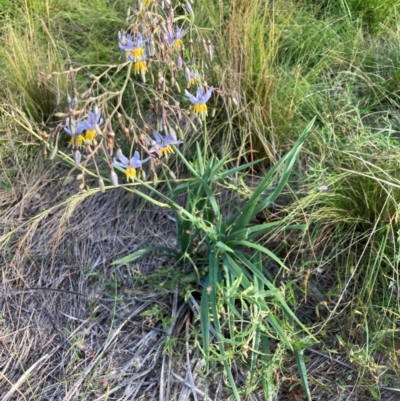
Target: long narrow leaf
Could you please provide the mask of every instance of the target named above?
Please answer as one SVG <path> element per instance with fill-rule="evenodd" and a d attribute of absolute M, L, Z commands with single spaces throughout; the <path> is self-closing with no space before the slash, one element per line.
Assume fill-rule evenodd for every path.
<path fill-rule="evenodd" d="M 227 254 L 226 254 L 221 255 L 221 256 L 224 266 L 226 266 L 231 273 L 235 278 L 241 278 L 241 282 L 243 289 L 247 289 L 251 287 L 251 281 L 252 277 L 247 270 L 242 268 L 236 263 L 234 259 Z"/>
<path fill-rule="evenodd" d="M 268 322 L 273 328 L 283 343 L 291 350 L 293 350 L 293 346 L 292 343 L 288 337 L 287 337 L 282 328 L 283 324 L 273 315 L 269 314 L 266 318 Z"/>
<path fill-rule="evenodd" d="M 287 304 L 282 295 L 280 291 L 279 291 L 274 294 L 275 299 L 281 304 L 283 310 L 286 314 L 289 319 L 293 319 L 293 321 L 297 323 L 302 330 L 309 335 L 312 340 L 316 341 L 316 340 L 309 331 L 299 320 L 294 314 L 290 307 Z M 235 256 L 239 258 L 243 264 L 247 266 L 251 272 L 257 276 L 269 289 L 274 290 L 277 288 L 272 283 L 257 269 L 258 268 L 240 252 L 236 251 Z"/>
<path fill-rule="evenodd" d="M 235 221 L 235 225 L 234 229 L 239 228 L 243 228 L 254 216 L 277 198 L 288 181 L 291 170 L 303 143 L 309 134 L 315 121 L 315 116 L 314 119 L 309 123 L 296 142 L 293 148 L 274 165 L 269 171 L 266 176 L 257 187 L 252 196 L 228 221 L 228 225 L 232 225 Z M 280 179 L 272 194 L 267 197 L 258 207 L 254 206 L 258 203 L 259 199 L 266 189 L 271 185 L 275 178 L 275 174 L 280 166 L 285 163 L 286 163 Z M 250 214 L 246 212 L 250 207 L 254 212 Z M 243 216 L 247 216 L 245 220 Z"/>
<path fill-rule="evenodd" d="M 118 265 L 127 263 L 132 261 L 144 255 L 149 253 L 156 252 L 161 253 L 162 255 L 175 257 L 179 256 L 177 252 L 174 250 L 170 248 L 161 246 L 150 246 L 152 247 L 147 247 L 126 256 L 116 261 L 112 262 L 112 265 Z"/>
<path fill-rule="evenodd" d="M 198 142 L 196 142 L 196 149 L 198 165 L 200 173 L 200 176 L 204 175 L 204 170 L 205 170 L 203 158 L 201 152 L 200 146 Z"/>
<path fill-rule="evenodd" d="M 262 323 L 258 322 L 256 326 L 254 335 L 252 343 L 252 349 L 250 367 L 250 388 L 253 382 L 256 370 L 257 363 L 258 357 L 258 352 L 260 344 L 261 338 L 261 327 Z M 253 283 L 255 290 L 259 293 L 263 291 L 264 287 L 262 283 L 257 276 L 253 276 Z M 256 256 L 256 261 L 255 266 L 260 270 L 262 269 L 261 260 L 261 255 L 259 252 Z M 253 312 L 254 316 L 258 316 L 259 312 L 259 307 L 256 301 L 253 305 Z"/>
<path fill-rule="evenodd" d="M 267 248 L 263 246 L 253 242 L 245 240 L 237 240 L 239 241 L 235 241 L 228 243 L 232 248 L 236 248 L 238 244 L 240 246 L 252 248 L 267 255 L 268 256 L 281 266 L 284 270 L 289 270 L 289 268 L 271 251 Z"/>
<path fill-rule="evenodd" d="M 204 353 L 207 358 L 209 354 L 210 340 L 210 327 L 209 310 L 209 306 L 210 302 L 208 288 L 209 290 L 209 277 L 207 277 L 205 281 L 202 293 L 200 305 L 200 315 L 201 333 Z"/>
<path fill-rule="evenodd" d="M 268 335 L 262 332 L 261 337 L 262 359 L 266 368 L 266 373 L 263 377 L 263 382 L 264 394 L 267 401 L 273 401 L 273 390 L 272 386 L 273 378 L 272 380 L 273 374 L 273 366 L 271 366 L 271 355 Z"/>
<path fill-rule="evenodd" d="M 236 231 L 230 231 L 230 233 L 228 237 L 227 236 L 227 241 L 235 239 L 249 239 L 252 235 L 253 234 L 258 235 L 262 235 L 269 232 L 270 231 L 274 228 L 278 226 L 283 224 L 282 221 L 278 221 L 274 222 L 271 222 L 243 228 L 235 230 Z"/>
<path fill-rule="evenodd" d="M 180 158 L 186 166 L 190 172 L 193 176 L 199 178 L 200 176 L 194 167 L 190 164 L 179 150 L 178 148 L 174 146 L 174 151 Z"/>
<path fill-rule="evenodd" d="M 215 253 L 211 252 L 209 256 L 209 265 L 210 271 L 209 275 L 210 279 L 210 296 L 211 306 L 218 345 L 221 356 L 226 374 L 236 401 L 241 401 L 236 385 L 235 381 L 232 374 L 226 355 L 224 345 L 224 340 L 225 340 L 221 331 L 221 328 L 219 320 L 219 315 L 217 307 L 217 287 L 220 281 L 219 267 L 217 257 Z"/>
<path fill-rule="evenodd" d="M 305 392 L 308 401 L 312 401 L 311 396 L 311 394 L 308 382 L 306 365 L 305 364 L 304 355 L 302 350 L 295 349 L 294 352 L 296 362 L 299 372 L 303 388 Z"/>
<path fill-rule="evenodd" d="M 265 177 L 259 185 L 256 190 L 251 197 L 246 203 L 245 206 L 240 209 L 229 218 L 226 225 L 231 226 L 239 217 L 239 216 L 243 215 L 244 210 L 257 203 L 260 196 L 264 190 L 260 190 L 261 186 L 267 188 L 272 182 L 274 178 L 274 174 L 286 159 L 286 156 L 284 156 L 272 167 L 270 169 Z"/>
<path fill-rule="evenodd" d="M 299 153 L 304 142 L 308 136 L 315 121 L 316 117 L 314 117 L 307 126 L 302 133 L 291 150 L 286 156 L 286 162 L 280 179 L 277 185 L 272 194 L 271 194 L 256 207 L 254 211 L 254 216 L 274 201 L 281 193 L 284 187 L 287 183 L 296 160 Z"/>
<path fill-rule="evenodd" d="M 263 158 L 255 161 L 251 162 L 229 169 L 226 170 L 219 175 L 220 178 L 226 178 L 235 174 L 241 171 L 246 170 L 255 165 L 265 160 L 265 158 Z"/>

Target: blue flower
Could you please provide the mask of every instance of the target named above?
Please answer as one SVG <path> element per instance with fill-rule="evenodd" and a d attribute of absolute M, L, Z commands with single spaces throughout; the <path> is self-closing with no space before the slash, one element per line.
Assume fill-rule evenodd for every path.
<path fill-rule="evenodd" d="M 135 36 L 136 37 L 135 41 L 129 33 L 125 36 L 119 33 L 119 45 L 120 49 L 125 51 L 126 61 L 134 61 L 136 62 L 141 61 L 144 54 L 144 45 L 145 41 L 143 40 L 143 36 L 141 33 L 137 32 Z"/>
<path fill-rule="evenodd" d="M 164 137 L 159 133 L 153 130 L 153 135 L 156 143 L 152 142 L 152 148 L 150 148 L 149 153 L 156 153 L 160 156 L 165 155 L 167 158 L 169 154 L 174 153 L 171 145 L 178 145 L 184 142 L 176 139 L 178 138 L 174 129 L 170 128 L 170 133 Z"/>
<path fill-rule="evenodd" d="M 132 180 L 132 183 L 136 176 L 136 169 L 141 168 L 142 165 L 150 159 L 150 157 L 140 161 L 140 155 L 138 151 L 135 151 L 133 157 L 129 159 L 123 155 L 121 149 L 118 149 L 117 152 L 118 162 L 114 157 L 113 162 L 114 165 L 125 169 L 126 177 L 127 177 L 127 181 Z"/>
<path fill-rule="evenodd" d="M 196 83 L 196 82 L 199 78 L 199 76 L 197 72 L 192 69 L 185 67 L 184 72 L 184 76 L 186 81 L 188 85 L 189 86 Z"/>
<path fill-rule="evenodd" d="M 183 42 L 181 38 L 188 32 L 188 29 L 182 30 L 181 28 L 177 27 L 176 28 L 175 34 L 171 34 L 170 32 L 167 33 L 167 37 L 168 43 L 172 46 L 177 50 L 179 50 L 183 48 Z"/>
<path fill-rule="evenodd" d="M 84 121 L 78 120 L 70 120 L 70 118 L 66 118 L 64 130 L 71 138 L 70 141 L 70 145 L 71 145 L 78 148 L 84 145 L 85 139 L 83 135 L 82 134 L 85 129 Z"/>
<path fill-rule="evenodd" d="M 82 122 L 82 126 L 83 124 L 85 131 L 86 129 L 85 136 L 85 143 L 91 145 L 93 145 L 97 132 L 97 128 L 102 125 L 104 121 L 102 117 L 101 116 L 101 111 L 96 108 L 93 112 L 89 112 L 88 118 Z"/>
<path fill-rule="evenodd" d="M 190 101 L 194 106 L 194 113 L 204 119 L 207 114 L 208 114 L 206 102 L 210 99 L 213 88 L 211 87 L 205 92 L 203 88 L 198 86 L 196 96 L 192 95 L 191 93 L 186 90 L 185 91 L 186 96 L 188 97 Z"/>

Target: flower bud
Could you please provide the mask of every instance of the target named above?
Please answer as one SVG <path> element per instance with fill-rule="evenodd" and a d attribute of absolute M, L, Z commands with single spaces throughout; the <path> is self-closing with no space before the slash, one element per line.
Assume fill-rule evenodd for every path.
<path fill-rule="evenodd" d="M 75 120 L 71 119 L 69 121 L 69 128 L 72 136 L 74 136 L 76 133 L 76 124 Z"/>
<path fill-rule="evenodd" d="M 158 185 L 159 181 L 157 174 L 154 172 L 153 175 L 153 186 L 156 187 Z"/>
<path fill-rule="evenodd" d="M 180 140 L 184 140 L 184 134 L 182 129 L 178 126 L 177 125 L 176 130 L 178 133 Z"/>
<path fill-rule="evenodd" d="M 102 178 L 99 178 L 98 182 L 100 191 L 103 193 L 105 192 L 105 187 L 104 182 Z"/>
<path fill-rule="evenodd" d="M 208 40 L 207 44 L 207 48 L 209 56 L 211 61 L 213 60 L 213 49 L 212 44 L 210 40 Z"/>
<path fill-rule="evenodd" d="M 126 33 L 122 30 L 118 32 L 118 39 L 121 45 L 125 45 L 126 43 Z"/>
<path fill-rule="evenodd" d="M 181 57 L 179 55 L 176 63 L 178 69 L 181 69 L 183 65 L 183 61 Z"/>
<path fill-rule="evenodd" d="M 75 150 L 74 155 L 74 160 L 76 165 L 79 165 L 81 161 L 81 154 L 79 150 Z"/>
<path fill-rule="evenodd" d="M 164 22 L 161 22 L 160 25 L 160 27 L 164 34 L 167 34 L 168 32 L 167 28 Z"/>
<path fill-rule="evenodd" d="M 111 170 L 110 173 L 110 180 L 112 184 L 114 187 L 118 187 L 118 177 L 114 170 Z"/>
<path fill-rule="evenodd" d="M 191 75 L 189 68 L 186 66 L 185 65 L 184 72 L 184 76 L 187 83 L 191 82 L 190 81 Z"/>
<path fill-rule="evenodd" d="M 170 176 L 173 180 L 176 180 L 176 176 L 172 170 L 168 170 L 168 172 Z"/>
<path fill-rule="evenodd" d="M 51 151 L 49 158 L 50 160 L 54 160 L 54 158 L 55 158 L 57 154 L 58 148 L 57 146 L 54 146 Z"/>
<path fill-rule="evenodd" d="M 186 11 L 189 13 L 187 14 L 194 15 L 193 9 L 192 8 L 189 2 L 190 1 L 186 1 L 185 5 Z"/>
<path fill-rule="evenodd" d="M 70 175 L 69 175 L 67 176 L 66 176 L 62 182 L 62 186 L 65 186 L 70 184 L 74 179 L 75 178 Z"/>
<path fill-rule="evenodd" d="M 76 109 L 75 108 L 77 105 L 78 101 L 76 97 L 73 97 L 71 101 L 69 106 L 71 110 L 72 109 Z"/>
<path fill-rule="evenodd" d="M 54 114 L 54 117 L 60 118 L 64 118 L 64 117 L 68 116 L 68 114 L 60 112 L 58 112 Z"/>
<path fill-rule="evenodd" d="M 154 41 L 152 36 L 149 41 L 146 44 L 146 52 L 149 57 L 153 57 L 155 54 L 155 46 Z"/>

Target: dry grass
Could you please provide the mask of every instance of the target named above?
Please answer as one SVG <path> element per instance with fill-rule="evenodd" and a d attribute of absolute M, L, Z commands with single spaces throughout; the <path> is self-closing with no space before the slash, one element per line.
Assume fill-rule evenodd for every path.
<path fill-rule="evenodd" d="M 181 394 L 181 400 L 195 388 L 202 362 L 194 350 L 190 350 L 189 370 L 185 353 L 171 359 L 162 353 L 167 337 L 183 337 L 193 316 L 189 309 L 166 291 L 135 290 L 143 272 L 156 269 L 162 261 L 154 258 L 132 266 L 118 266 L 111 270 L 110 263 L 115 258 L 144 245 L 172 238 L 170 221 L 154 210 L 142 209 L 140 223 L 134 211 L 140 203 L 122 191 L 114 191 L 81 198 L 74 202 L 74 188 L 62 188 L 59 181 L 63 174 L 62 170 L 44 165 L 35 171 L 23 176 L 25 185 L 18 185 L 15 195 L 18 200 L 2 197 L 3 209 L 1 220 L 3 242 L 1 304 L 1 331 L 0 384 L 2 399 L 74 400 L 78 396 L 93 400 L 112 399 L 159 399 L 161 388 L 164 392 L 164 399 L 171 399 L 171 394 Z M 162 315 L 176 317 L 167 329 L 163 329 L 158 317 L 139 315 L 156 306 L 162 309 Z M 6 234 L 9 227 L 15 228 L 20 227 L 12 236 Z M 188 387 L 188 371 L 192 371 L 193 384 Z M 161 380 L 166 386 L 159 386 Z"/>
<path fill-rule="evenodd" d="M 0 400 L 229 400 L 229 393 L 221 368 L 216 365 L 208 369 L 197 345 L 197 306 L 195 296 L 185 303 L 176 291 L 162 290 L 161 284 L 156 288 L 147 283 L 146 274 L 157 272 L 167 261 L 156 256 L 129 265 L 110 267 L 113 260 L 142 247 L 154 244 L 172 245 L 175 240 L 172 223 L 162 211 L 142 204 L 140 200 L 121 190 L 112 190 L 102 194 L 96 190 L 80 195 L 77 180 L 66 186 L 60 185 L 67 172 L 61 165 L 42 161 L 40 156 L 32 157 L 30 171 L 18 170 L 18 145 L 6 148 L 15 152 L 12 157 L 2 159 L 6 186 L 0 190 L 1 263 L 0 320 Z M 331 357 L 323 347 L 309 350 L 307 366 L 315 400 L 367 399 L 359 396 L 351 398 L 358 375 L 357 367 L 341 356 Z M 277 369 L 275 379 L 280 388 L 278 400 L 304 400 L 294 361 L 287 360 L 284 371 Z M 239 363 L 232 367 L 239 387 L 245 384 L 246 368 Z M 262 392 L 256 388 L 249 400 L 263 400 Z M 387 390 L 386 400 L 394 400 L 395 391 Z M 7 136 L 8 146 L 13 137 Z"/>

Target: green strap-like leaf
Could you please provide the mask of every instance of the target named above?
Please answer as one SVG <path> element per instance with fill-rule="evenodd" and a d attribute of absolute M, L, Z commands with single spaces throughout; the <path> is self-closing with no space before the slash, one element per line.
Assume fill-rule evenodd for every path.
<path fill-rule="evenodd" d="M 303 351 L 295 349 L 294 352 L 295 357 L 296 361 L 296 364 L 298 368 L 303 388 L 305 392 L 307 399 L 307 401 L 312 401 L 311 396 L 310 388 L 309 387 L 307 375 L 307 371 L 305 363 Z"/>
<path fill-rule="evenodd" d="M 116 261 L 112 262 L 112 265 L 118 265 L 127 263 L 132 261 L 146 254 L 154 252 L 158 252 L 162 254 L 163 255 L 168 256 L 179 257 L 179 254 L 174 250 L 170 248 L 161 246 L 150 246 L 152 247 L 147 247 L 126 256 Z"/>
<path fill-rule="evenodd" d="M 285 313 L 289 319 L 293 319 L 293 321 L 297 323 L 302 330 L 309 335 L 312 340 L 316 341 L 316 340 L 309 331 L 300 321 L 294 314 L 290 307 L 287 304 L 280 291 L 274 293 L 275 298 L 281 305 Z M 259 271 L 257 267 L 240 252 L 235 252 L 236 257 L 238 257 L 244 265 L 264 283 L 268 288 L 272 290 L 276 290 L 276 287 Z"/>

